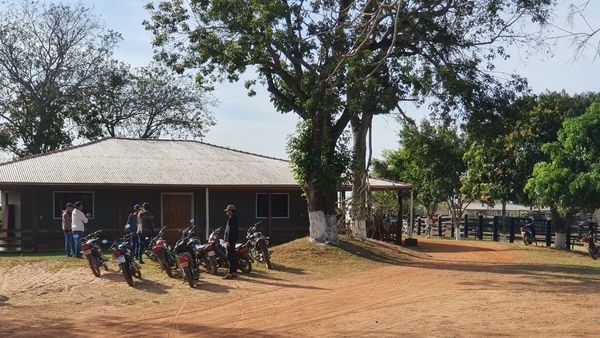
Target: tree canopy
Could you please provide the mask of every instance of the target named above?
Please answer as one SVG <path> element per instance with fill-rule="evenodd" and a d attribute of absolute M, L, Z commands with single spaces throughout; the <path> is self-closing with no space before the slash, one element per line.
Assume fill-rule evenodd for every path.
<path fill-rule="evenodd" d="M 113 48 L 120 38 L 119 34 L 109 30 L 85 7 L 81 5 L 72 6 L 34 1 L 23 1 L 17 4 L 10 5 L 4 10 L 0 11 L 0 148 L 21 156 L 57 149 L 71 144 L 73 136 L 69 131 L 70 113 L 73 103 L 80 99 L 81 89 L 90 88 L 94 85 L 93 78 L 99 66 L 111 57 Z"/>

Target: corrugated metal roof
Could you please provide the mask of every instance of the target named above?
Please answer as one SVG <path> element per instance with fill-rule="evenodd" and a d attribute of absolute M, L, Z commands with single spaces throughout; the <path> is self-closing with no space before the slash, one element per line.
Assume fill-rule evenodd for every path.
<path fill-rule="evenodd" d="M 273 186 L 298 187 L 288 161 L 213 145 L 196 141 L 154 140 L 109 138 L 66 149 L 0 164 L 0 185 L 30 184 L 123 185 L 139 186 L 164 185 L 173 186 Z M 399 183 L 380 180 L 374 180 L 372 185 L 381 188 L 388 187 L 392 189 L 400 189 Z"/>

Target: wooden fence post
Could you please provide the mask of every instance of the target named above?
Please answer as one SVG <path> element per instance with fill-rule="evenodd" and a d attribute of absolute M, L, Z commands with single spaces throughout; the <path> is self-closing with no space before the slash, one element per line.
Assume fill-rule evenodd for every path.
<path fill-rule="evenodd" d="M 396 230 L 395 243 L 398 245 L 402 245 L 402 239 L 403 217 L 402 218 L 403 211 L 403 199 L 402 192 L 399 190 L 397 194 L 398 204 L 398 210 L 397 221 Z"/>
<path fill-rule="evenodd" d="M 479 218 L 477 233 L 477 237 L 479 240 L 483 240 L 483 227 L 484 219 L 483 215 L 480 215 Z"/>
<path fill-rule="evenodd" d="M 516 218 L 512 217 L 510 219 L 510 234 L 509 241 L 510 243 L 514 243 L 515 235 L 515 219 Z"/>
<path fill-rule="evenodd" d="M 438 215 L 438 233 L 439 237 L 442 237 L 443 236 L 442 229 L 442 219 L 441 215 Z"/>
<path fill-rule="evenodd" d="M 552 225 L 550 220 L 547 220 L 546 225 L 546 231 L 545 236 L 546 242 L 546 246 L 549 247 L 551 246 L 552 238 Z"/>
<path fill-rule="evenodd" d="M 465 214 L 464 219 L 464 238 L 467 239 L 468 237 L 469 230 L 468 229 L 468 216 L 469 215 Z"/>
<path fill-rule="evenodd" d="M 499 229 L 499 221 L 500 217 L 496 216 L 494 216 L 493 223 L 493 241 L 496 241 L 496 243 L 499 239 L 499 233 L 498 235 Z"/>

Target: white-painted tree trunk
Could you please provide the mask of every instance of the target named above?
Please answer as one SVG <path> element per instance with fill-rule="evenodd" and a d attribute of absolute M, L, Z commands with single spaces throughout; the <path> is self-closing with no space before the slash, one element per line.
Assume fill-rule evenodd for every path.
<path fill-rule="evenodd" d="M 351 223 L 350 222 L 350 227 L 351 233 L 353 237 L 359 240 L 366 240 L 367 236 L 366 225 L 366 220 L 364 219 L 353 219 Z"/>
<path fill-rule="evenodd" d="M 555 248 L 558 249 L 562 250 L 566 250 L 567 246 L 566 241 L 566 233 L 564 232 L 556 232 L 555 237 Z"/>
<path fill-rule="evenodd" d="M 318 243 L 328 244 L 329 243 L 338 243 L 338 239 L 336 219 L 336 215 L 326 215 L 324 211 L 309 211 L 310 235 L 311 240 Z"/>

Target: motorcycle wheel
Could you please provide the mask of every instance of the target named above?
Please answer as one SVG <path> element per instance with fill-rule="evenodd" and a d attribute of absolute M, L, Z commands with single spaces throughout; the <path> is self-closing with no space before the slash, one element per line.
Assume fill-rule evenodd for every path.
<path fill-rule="evenodd" d="M 121 271 L 126 281 L 129 286 L 133 287 L 134 284 L 132 275 L 130 269 L 129 265 L 126 263 L 122 263 L 120 264 L 119 264 Z"/>
<path fill-rule="evenodd" d="M 163 252 L 162 253 L 161 251 L 160 256 L 157 257 L 158 261 L 163 269 L 169 277 L 173 278 L 173 274 L 171 266 L 168 261 L 167 255 Z"/>
<path fill-rule="evenodd" d="M 588 244 L 588 251 L 592 259 L 597 260 L 599 255 L 599 250 L 598 248 L 593 241 L 590 241 Z"/>
<path fill-rule="evenodd" d="M 187 282 L 191 288 L 194 288 L 194 279 L 190 266 L 189 266 L 182 268 L 183 272 L 184 278 Z"/>
<path fill-rule="evenodd" d="M 246 257 L 243 256 L 238 258 L 238 266 L 241 271 L 246 274 L 249 274 L 252 270 L 252 266 L 250 262 Z"/>
<path fill-rule="evenodd" d="M 270 255 L 267 247 L 262 247 L 261 252 L 263 262 L 268 270 L 272 269 L 272 267 L 270 259 Z"/>
<path fill-rule="evenodd" d="M 523 239 L 524 243 L 526 246 L 532 244 L 532 240 L 531 239 L 528 235 L 524 235 Z"/>
<path fill-rule="evenodd" d="M 100 270 L 98 262 L 96 258 L 93 254 L 92 254 L 86 256 L 90 267 L 93 273 L 96 277 L 100 277 Z"/>
<path fill-rule="evenodd" d="M 218 268 L 218 264 L 217 260 L 213 257 L 211 258 L 209 258 L 207 262 L 207 269 L 208 273 L 215 275 L 217 274 Z"/>
<path fill-rule="evenodd" d="M 141 271 L 139 265 L 138 267 L 137 263 L 133 262 L 131 271 L 134 278 L 141 279 L 142 277 Z"/>

